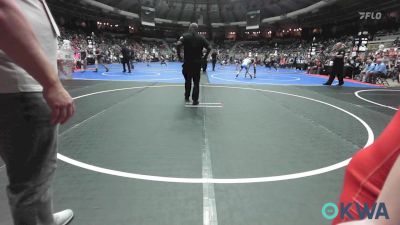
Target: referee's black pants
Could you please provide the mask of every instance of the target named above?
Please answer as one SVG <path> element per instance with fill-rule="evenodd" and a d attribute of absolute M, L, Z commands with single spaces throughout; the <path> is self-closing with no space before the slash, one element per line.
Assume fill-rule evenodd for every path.
<path fill-rule="evenodd" d="M 215 71 L 215 69 L 217 61 L 216 60 L 212 60 L 212 70 Z"/>
<path fill-rule="evenodd" d="M 183 68 L 182 72 L 184 76 L 185 80 L 185 97 L 187 100 L 190 96 L 192 87 L 192 79 L 194 84 L 192 96 L 192 100 L 195 102 L 199 100 L 199 96 L 201 67 L 201 63 L 190 62 L 186 62 L 183 64 Z"/>
<path fill-rule="evenodd" d="M 128 69 L 128 72 L 131 72 L 131 67 L 130 63 L 128 59 L 123 59 L 122 62 L 123 68 L 123 72 L 126 72 L 126 65 Z"/>
<path fill-rule="evenodd" d="M 337 77 L 340 85 L 343 85 L 344 83 L 344 66 L 342 65 L 333 65 L 332 71 L 327 82 L 325 83 L 331 85 L 336 77 Z"/>
<path fill-rule="evenodd" d="M 336 77 L 337 77 L 340 85 L 344 84 L 344 81 L 343 74 L 334 74 L 332 73 L 329 77 L 328 81 L 326 83 L 330 85 L 332 84 L 335 78 Z"/>

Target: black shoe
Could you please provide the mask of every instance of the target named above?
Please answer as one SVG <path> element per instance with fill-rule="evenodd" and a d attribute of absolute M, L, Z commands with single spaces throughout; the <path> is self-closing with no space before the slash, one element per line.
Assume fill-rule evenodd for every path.
<path fill-rule="evenodd" d="M 131 73 L 131 71 L 127 72 L 130 73 Z"/>
<path fill-rule="evenodd" d="M 328 86 L 332 85 L 329 83 L 323 83 L 323 85 Z"/>
<path fill-rule="evenodd" d="M 94 72 L 98 72 L 98 71 L 97 67 L 94 71 Z"/>
<path fill-rule="evenodd" d="M 340 83 L 336 86 L 343 86 L 344 84 L 345 83 Z"/>
<path fill-rule="evenodd" d="M 126 73 L 125 69 L 124 71 L 121 72 Z"/>
<path fill-rule="evenodd" d="M 193 105 L 199 105 L 199 101 L 193 101 Z"/>
<path fill-rule="evenodd" d="M 106 72 L 109 72 L 109 70 L 110 69 L 106 68 Z"/>
<path fill-rule="evenodd" d="M 190 101 L 189 97 L 185 97 L 185 101 L 186 103 L 190 102 Z"/>

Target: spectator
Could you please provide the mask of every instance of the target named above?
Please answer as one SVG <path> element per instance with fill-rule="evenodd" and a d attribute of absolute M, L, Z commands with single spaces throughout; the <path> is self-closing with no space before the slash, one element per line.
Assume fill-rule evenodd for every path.
<path fill-rule="evenodd" d="M 51 185 L 56 167 L 58 124 L 64 124 L 74 113 L 74 106 L 72 98 L 64 88 L 58 78 L 57 69 L 56 52 L 58 29 L 45 1 L 41 0 L 20 1 L 12 0 L 0 0 L 0 70 L 0 140 L 0 155 L 6 165 L 9 182 L 7 193 L 13 219 L 15 225 L 65 225 L 73 218 L 73 212 L 69 209 L 53 215 Z"/>
<path fill-rule="evenodd" d="M 376 84 L 376 81 L 377 77 L 386 77 L 387 71 L 386 65 L 383 62 L 381 58 L 377 58 L 376 63 L 373 69 L 368 73 L 367 74 L 367 79 L 370 79 L 370 82 L 374 84 Z"/>
<path fill-rule="evenodd" d="M 367 76 L 368 73 L 372 72 L 375 66 L 375 65 L 372 61 L 371 59 L 368 59 L 364 68 L 360 75 L 360 81 L 367 82 L 369 81 L 369 78 Z"/>
<path fill-rule="evenodd" d="M 400 37 L 397 37 L 394 41 L 394 46 L 396 47 L 400 47 Z"/>

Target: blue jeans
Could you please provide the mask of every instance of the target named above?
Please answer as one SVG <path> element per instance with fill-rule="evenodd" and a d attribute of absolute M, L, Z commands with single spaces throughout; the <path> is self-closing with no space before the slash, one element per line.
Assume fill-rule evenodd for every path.
<path fill-rule="evenodd" d="M 57 139 L 58 127 L 50 124 L 51 115 L 51 111 L 45 102 L 41 93 L 18 93 L 14 94 L 0 94 L 0 154 L 6 165 L 9 184 L 7 187 L 7 193 L 14 223 L 16 225 L 54 225 L 53 215 L 51 183 L 56 169 Z"/>

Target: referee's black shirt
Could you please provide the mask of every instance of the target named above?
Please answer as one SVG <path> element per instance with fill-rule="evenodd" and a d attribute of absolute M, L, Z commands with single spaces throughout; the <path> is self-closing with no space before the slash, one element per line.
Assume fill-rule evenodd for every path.
<path fill-rule="evenodd" d="M 184 62 L 187 63 L 201 63 L 201 60 L 203 56 L 203 49 L 206 48 L 208 49 L 210 45 L 209 43 L 204 37 L 194 33 L 185 33 L 182 37 L 181 41 L 184 47 Z"/>

